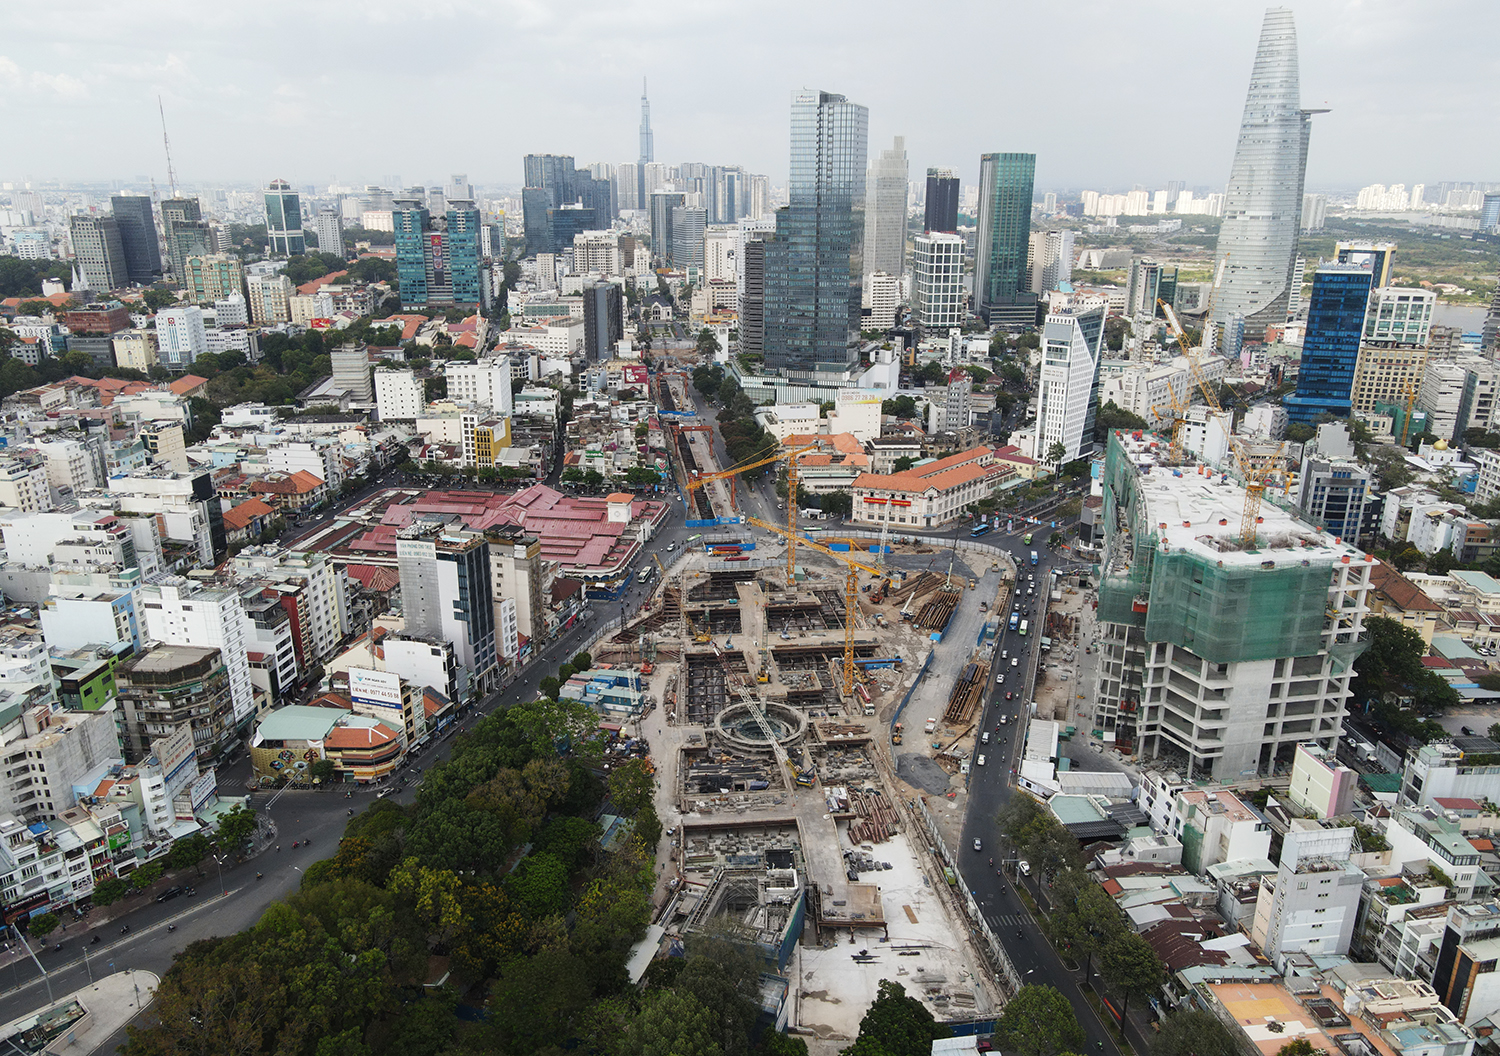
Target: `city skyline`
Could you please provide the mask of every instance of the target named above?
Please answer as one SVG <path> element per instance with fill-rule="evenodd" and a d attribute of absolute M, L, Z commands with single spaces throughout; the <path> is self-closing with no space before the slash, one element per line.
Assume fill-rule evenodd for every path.
<path fill-rule="evenodd" d="M 1150 2 L 1139 19 L 1109 14 L 1069 19 L 1064 39 L 1043 10 L 940 7 L 923 17 L 963 19 L 968 36 L 1022 40 L 1051 33 L 1076 69 L 1097 75 L 1057 78 L 1055 49 L 1019 47 L 1002 62 L 962 64 L 941 97 L 890 77 L 876 57 L 893 19 L 906 12 L 888 3 L 849 20 L 838 5 L 784 12 L 805 31 L 743 41 L 726 50 L 715 8 L 668 13 L 628 6 L 564 11 L 520 10 L 514 15 L 459 3 L 422 15 L 422 28 L 449 39 L 459 26 L 468 27 L 441 70 L 422 65 L 423 88 L 403 87 L 418 68 L 401 59 L 409 35 L 398 27 L 407 10 L 390 5 L 286 10 L 309 36 L 335 39 L 334 60 L 311 70 L 282 61 L 286 49 L 256 46 L 257 35 L 285 22 L 267 8 L 205 11 L 189 25 L 141 10 L 96 12 L 85 24 L 40 11 L 16 13 L 10 38 L 28 47 L 0 54 L 0 87 L 49 134 L 45 162 L 23 162 L 0 179 L 127 182 L 147 174 L 166 184 L 154 96 L 162 94 L 181 183 L 288 179 L 293 185 L 370 182 L 415 160 L 390 148 L 390 129 L 420 124 L 435 171 L 469 171 L 480 184 L 520 186 L 523 152 L 570 153 L 582 163 L 624 163 L 638 156 L 641 76 L 649 73 L 657 159 L 738 164 L 783 183 L 788 165 L 783 123 L 786 101 L 799 88 L 838 91 L 870 107 L 872 143 L 905 136 L 913 171 L 950 166 L 972 186 L 982 152 L 1021 151 L 1038 154 L 1037 186 L 1061 189 L 1183 182 L 1214 187 L 1226 181 L 1264 3 L 1236 0 L 1182 15 L 1180 8 Z M 1364 5 L 1308 3 L 1292 6 L 1302 34 L 1303 105 L 1333 109 L 1320 123 L 1308 167 L 1308 189 L 1403 179 L 1409 183 L 1500 178 L 1500 149 L 1470 128 L 1484 72 L 1496 62 L 1480 49 L 1500 15 L 1479 1 L 1445 6 L 1442 19 L 1412 16 L 1409 7 L 1378 0 Z M 449 78 L 463 78 L 506 103 L 505 136 L 475 137 L 470 112 L 425 105 Z M 660 73 L 695 48 L 716 49 L 714 85 Z M 1381 150 L 1391 127 L 1422 127 L 1423 151 L 1397 167 Z M 976 122 L 973 108 L 951 104 L 998 94 L 1014 101 L 1000 122 Z M 1191 84 L 1147 135 L 1126 115 L 1158 111 L 1164 89 Z M 560 68 L 548 45 L 591 49 L 592 62 Z M 485 26 L 504 31 L 506 61 L 484 50 Z M 1159 67 L 1125 62 L 1129 54 L 1162 55 Z M 761 12 L 765 25 L 783 24 L 775 5 Z"/>

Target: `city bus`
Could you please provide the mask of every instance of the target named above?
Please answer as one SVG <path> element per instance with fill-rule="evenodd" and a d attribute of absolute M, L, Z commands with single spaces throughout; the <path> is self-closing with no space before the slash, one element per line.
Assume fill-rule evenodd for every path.
<path fill-rule="evenodd" d="M 971 537 L 979 537 L 989 532 L 993 526 L 990 523 L 986 522 L 974 526 L 969 533 Z"/>
<path fill-rule="evenodd" d="M 1010 630 L 1014 631 L 1017 630 L 1019 618 L 1018 612 L 1013 611 L 1010 618 Z"/>
<path fill-rule="evenodd" d="M 1028 629 L 1028 621 L 1022 620 L 1019 624 L 1018 634 L 1022 636 L 1026 636 Z"/>

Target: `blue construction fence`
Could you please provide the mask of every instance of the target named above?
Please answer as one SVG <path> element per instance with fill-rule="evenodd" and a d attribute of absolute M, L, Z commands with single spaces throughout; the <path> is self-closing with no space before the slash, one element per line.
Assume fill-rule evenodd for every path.
<path fill-rule="evenodd" d="M 915 691 L 925 676 L 932 662 L 933 653 L 930 649 L 908 690 L 892 716 L 892 734 L 894 730 L 894 724 L 900 720 Z"/>

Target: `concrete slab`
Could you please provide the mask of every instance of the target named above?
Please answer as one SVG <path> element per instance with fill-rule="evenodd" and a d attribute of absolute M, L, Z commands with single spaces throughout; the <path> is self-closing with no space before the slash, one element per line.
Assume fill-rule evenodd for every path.
<path fill-rule="evenodd" d="M 160 980 L 154 973 L 138 970 L 128 970 L 101 977 L 89 986 L 80 989 L 0 1027 L 0 1042 L 7 1051 L 38 1051 L 50 1054 L 84 1056 L 95 1051 L 149 1005 Z M 42 1050 L 32 1050 L 18 1040 L 8 1041 L 16 1034 L 46 1023 L 54 1023 L 60 1031 Z"/>
<path fill-rule="evenodd" d="M 997 1011 L 997 997 L 991 984 L 981 977 L 982 967 L 970 958 L 963 937 L 955 933 L 941 892 L 934 888 L 907 836 L 897 833 L 890 841 L 870 846 L 872 856 L 893 868 L 861 877 L 878 885 L 891 937 L 887 943 L 863 934 L 852 944 L 845 938 L 818 946 L 801 945 L 793 962 L 794 974 L 792 1022 L 822 1039 L 851 1040 L 858 1036 L 859 1022 L 873 1001 L 883 978 L 900 982 L 911 996 L 919 997 L 940 1021 L 992 1014 Z M 855 960 L 863 949 L 869 959 Z"/>

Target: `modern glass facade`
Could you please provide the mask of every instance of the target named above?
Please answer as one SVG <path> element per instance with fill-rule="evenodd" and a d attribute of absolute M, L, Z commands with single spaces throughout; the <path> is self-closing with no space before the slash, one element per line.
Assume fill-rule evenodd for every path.
<path fill-rule="evenodd" d="M 1291 423 L 1311 423 L 1319 414 L 1328 413 L 1340 418 L 1350 417 L 1352 407 L 1351 395 L 1367 305 L 1371 291 L 1372 271 L 1367 267 L 1356 265 L 1328 265 L 1318 269 L 1314 276 L 1296 393 L 1285 398 L 1284 405 Z"/>
<path fill-rule="evenodd" d="M 908 187 L 908 161 L 904 145 L 904 137 L 895 137 L 893 147 L 880 153 L 868 173 L 864 236 L 863 275 L 883 272 L 898 278 L 904 273 Z"/>
<path fill-rule="evenodd" d="M 111 196 L 111 211 L 117 222 L 126 259 L 127 274 L 132 283 L 148 284 L 161 277 L 162 267 L 157 233 L 151 199 L 145 196 Z"/>
<path fill-rule="evenodd" d="M 927 172 L 924 225 L 924 230 L 937 233 L 956 233 L 960 188 L 960 181 L 957 173 L 949 169 L 928 168 Z"/>
<path fill-rule="evenodd" d="M 398 196 L 395 201 L 392 215 L 400 292 L 403 307 L 421 306 L 428 304 L 429 296 L 424 245 L 424 236 L 429 224 L 429 215 L 423 198 L 414 196 Z"/>
<path fill-rule="evenodd" d="M 270 182 L 265 193 L 267 231 L 271 254 L 280 256 L 299 255 L 305 253 L 305 238 L 303 231 L 299 196 L 286 181 L 277 179 Z"/>
<path fill-rule="evenodd" d="M 1290 289 L 1299 234 L 1312 111 L 1301 109 L 1296 31 L 1291 10 L 1271 7 L 1265 14 L 1227 190 L 1216 255 L 1223 267 L 1223 277 L 1213 305 L 1213 324 L 1220 327 L 1232 312 L 1245 317 L 1247 333 L 1257 334 L 1287 321 Z"/>
<path fill-rule="evenodd" d="M 978 227 L 974 281 L 975 309 L 990 322 L 1025 325 L 1035 323 L 1035 296 L 1030 293 L 1030 276 L 1027 263 L 1036 158 L 1034 154 L 1016 153 L 993 153 L 981 155 Z"/>
<path fill-rule="evenodd" d="M 765 245 L 765 362 L 768 369 L 792 375 L 814 372 L 842 372 L 858 364 L 858 350 L 853 345 L 861 320 L 864 219 L 868 133 L 868 109 L 837 94 L 804 90 L 793 95 L 788 206 L 778 212 L 776 236 Z"/>
<path fill-rule="evenodd" d="M 432 218 L 418 187 L 396 197 L 392 213 L 398 277 L 403 308 L 435 304 L 485 305 L 489 302 L 488 286 L 482 269 L 481 236 L 481 214 L 472 201 L 450 201 L 445 215 L 435 222 Z"/>

